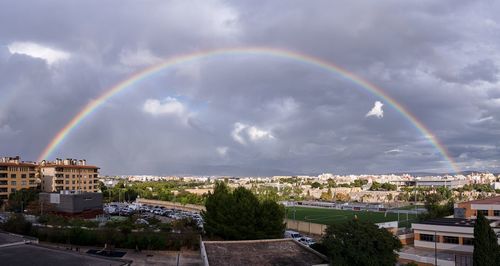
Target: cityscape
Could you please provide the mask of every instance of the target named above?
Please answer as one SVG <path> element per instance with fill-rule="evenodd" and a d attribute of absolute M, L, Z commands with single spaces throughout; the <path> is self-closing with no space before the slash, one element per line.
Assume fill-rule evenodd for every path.
<path fill-rule="evenodd" d="M 452 1 L 224 1 L 220 0 L 160 1 L 113 0 L 76 2 L 75 1 L 4 1 L 0 3 L 0 265 L 231 265 L 295 265 L 494 266 L 500 262 L 500 85 L 500 3 Z"/>

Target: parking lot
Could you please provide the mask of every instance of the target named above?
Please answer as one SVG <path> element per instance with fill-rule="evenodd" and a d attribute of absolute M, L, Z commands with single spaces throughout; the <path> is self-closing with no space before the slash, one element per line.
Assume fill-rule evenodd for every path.
<path fill-rule="evenodd" d="M 177 220 L 187 219 L 191 220 L 195 222 L 199 228 L 203 229 L 203 219 L 199 212 L 192 212 L 159 206 L 148 205 L 144 204 L 132 203 L 117 203 L 113 203 L 105 204 L 103 209 L 105 214 L 112 216 L 123 216 L 127 217 L 135 214 L 139 214 L 140 218 L 136 220 L 136 223 L 148 224 L 148 219 L 153 217 L 157 218 L 163 222 L 167 222 Z"/>

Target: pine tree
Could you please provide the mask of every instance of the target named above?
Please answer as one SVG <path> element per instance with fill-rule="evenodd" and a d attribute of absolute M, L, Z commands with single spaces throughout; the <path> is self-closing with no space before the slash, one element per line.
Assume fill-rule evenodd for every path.
<path fill-rule="evenodd" d="M 215 186 L 213 193 L 209 193 L 205 203 L 206 211 L 202 212 L 204 220 L 204 228 L 209 235 L 215 235 L 227 240 L 263 239 L 266 238 L 281 238 L 285 229 L 284 218 L 285 214 L 284 207 L 270 199 L 264 199 L 261 203 L 258 199 L 250 190 L 242 187 L 236 188 L 232 193 L 223 182 L 218 182 Z"/>
<path fill-rule="evenodd" d="M 474 228 L 474 237 L 473 266 L 484 266 L 497 265 L 498 259 L 500 259 L 499 252 L 499 247 L 497 242 L 497 238 L 489 223 L 488 219 L 480 212 L 478 212 L 477 219 Z"/>

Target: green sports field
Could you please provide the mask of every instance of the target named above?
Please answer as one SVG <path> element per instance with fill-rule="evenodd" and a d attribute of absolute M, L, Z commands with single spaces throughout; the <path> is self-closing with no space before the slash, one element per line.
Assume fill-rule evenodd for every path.
<path fill-rule="evenodd" d="M 294 208 L 295 210 L 295 219 L 298 220 L 322 224 L 332 224 L 341 223 L 353 219 L 356 215 L 359 220 L 364 221 L 369 221 L 375 223 L 379 223 L 393 221 L 398 221 L 398 213 L 373 212 L 367 211 L 359 211 L 343 210 L 322 208 L 300 207 L 287 207 L 286 210 L 288 219 L 294 219 Z M 417 217 L 413 214 L 408 215 L 409 222 L 406 215 L 401 213 L 399 217 L 399 227 L 408 227 L 411 225 L 411 221 Z"/>

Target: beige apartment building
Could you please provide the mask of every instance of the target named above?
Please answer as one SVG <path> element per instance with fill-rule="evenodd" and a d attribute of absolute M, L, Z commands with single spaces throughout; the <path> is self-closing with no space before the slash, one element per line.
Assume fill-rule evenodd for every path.
<path fill-rule="evenodd" d="M 6 157 L 0 158 L 0 200 L 4 200 L 7 199 L 9 194 L 22 189 L 35 188 L 37 187 L 37 164 L 30 162 L 22 162 L 18 156 L 16 157 Z"/>
<path fill-rule="evenodd" d="M 47 161 L 42 161 L 39 165 L 42 191 L 49 192 L 57 192 L 65 190 L 92 192 L 96 192 L 99 190 L 98 183 L 99 167 L 90 165 L 87 165 L 86 160 L 66 159 L 65 160 L 57 159 L 51 162 Z"/>

